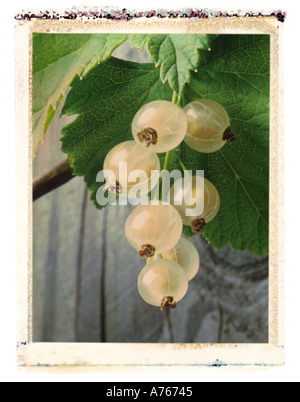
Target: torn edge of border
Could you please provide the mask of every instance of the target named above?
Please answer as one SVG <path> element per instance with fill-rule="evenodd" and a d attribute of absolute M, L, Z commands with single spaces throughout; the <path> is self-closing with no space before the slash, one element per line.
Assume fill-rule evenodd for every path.
<path fill-rule="evenodd" d="M 287 12 L 281 10 L 271 11 L 262 11 L 258 12 L 250 11 L 218 11 L 206 9 L 193 9 L 189 8 L 185 9 L 168 11 L 163 9 L 145 11 L 121 9 L 106 8 L 82 6 L 83 7 L 68 9 L 61 11 L 57 10 L 31 11 L 27 11 L 23 10 L 14 17 L 17 21 L 22 22 L 28 20 L 70 20 L 81 19 L 94 20 L 99 19 L 122 20 L 131 20 L 135 18 L 150 18 L 154 17 L 161 18 L 179 18 L 202 19 L 212 19 L 222 17 L 228 18 L 235 17 L 251 18 L 268 17 L 274 17 L 281 22 L 285 22 Z"/>

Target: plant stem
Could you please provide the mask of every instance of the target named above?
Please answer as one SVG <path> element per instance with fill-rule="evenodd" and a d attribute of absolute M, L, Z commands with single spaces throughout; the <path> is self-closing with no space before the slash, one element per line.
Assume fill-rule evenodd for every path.
<path fill-rule="evenodd" d="M 159 200 L 160 194 L 160 188 L 162 180 L 162 179 L 160 176 L 153 199 L 154 200 Z M 170 157 L 171 150 L 170 152 L 169 150 L 166 154 L 164 163 L 162 171 L 163 170 L 168 170 L 168 165 Z"/>
<path fill-rule="evenodd" d="M 180 165 L 183 170 L 184 171 L 188 170 L 184 164 L 183 163 L 180 157 L 178 157 L 180 156 L 176 154 L 178 160 Z"/>
<path fill-rule="evenodd" d="M 173 91 L 172 103 L 177 104 L 178 98 L 178 97 L 175 91 Z"/>
<path fill-rule="evenodd" d="M 173 91 L 172 103 L 176 104 L 174 105 L 180 106 L 181 99 L 180 95 L 179 97 L 175 91 Z"/>
<path fill-rule="evenodd" d="M 166 155 L 164 163 L 163 170 L 168 170 L 168 165 L 170 157 L 170 152 L 169 150 L 166 154 Z"/>
<path fill-rule="evenodd" d="M 75 177 L 72 169 L 70 165 L 70 161 L 67 159 L 56 166 L 51 170 L 41 175 L 33 180 L 33 201 L 34 201 L 53 190 L 66 183 Z"/>
<path fill-rule="evenodd" d="M 154 200 L 159 200 L 160 194 L 160 188 L 162 180 L 160 177 L 153 199 Z M 168 166 L 170 157 L 171 151 L 167 151 L 166 154 L 164 162 L 164 165 L 162 170 L 168 170 Z M 179 97 L 175 91 L 173 91 L 172 102 L 173 103 L 179 106 L 181 98 Z"/>

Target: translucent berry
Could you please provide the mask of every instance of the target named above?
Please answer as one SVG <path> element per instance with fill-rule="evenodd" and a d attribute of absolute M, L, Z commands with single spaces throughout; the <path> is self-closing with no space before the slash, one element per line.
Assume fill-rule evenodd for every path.
<path fill-rule="evenodd" d="M 199 99 L 201 100 L 194 101 L 186 105 L 183 109 L 186 115 L 188 124 L 186 136 L 184 140 L 189 147 L 199 152 L 206 153 L 212 153 L 222 148 L 227 141 L 232 141 L 237 137 L 231 132 L 230 125 L 230 120 L 226 110 L 218 103 L 214 101 L 206 99 Z"/>
<path fill-rule="evenodd" d="M 177 302 L 181 300 L 186 294 L 188 287 L 188 282 L 186 274 L 184 270 L 180 265 L 173 261 L 165 259 L 158 259 L 152 262 L 151 262 L 144 267 L 140 273 L 138 279 L 138 290 L 140 295 L 144 301 L 151 305 L 160 306 L 162 311 L 163 310 L 168 307 L 175 308 Z"/>
<path fill-rule="evenodd" d="M 199 269 L 200 259 L 198 252 L 194 245 L 190 241 L 183 237 L 181 237 L 178 243 L 170 250 L 162 254 L 163 258 L 168 259 L 174 261 L 180 265 L 185 271 L 187 275 L 188 280 L 193 279 L 197 273 Z"/>
<path fill-rule="evenodd" d="M 104 169 L 112 171 L 112 175 L 107 177 L 106 180 L 107 184 L 105 188 L 111 191 L 114 191 L 121 195 L 128 193 L 134 185 L 138 193 L 137 195 L 141 196 L 149 193 L 156 184 L 159 178 L 160 162 L 157 155 L 146 150 L 137 145 L 135 141 L 127 141 L 119 144 L 110 150 L 104 161 Z M 142 181 L 136 177 L 135 172 L 136 170 L 144 171 L 146 175 Z M 127 175 L 124 165 L 120 165 L 120 163 L 127 163 Z"/>
<path fill-rule="evenodd" d="M 220 199 L 219 194 L 215 186 L 208 180 L 204 178 L 193 176 L 187 176 L 176 181 L 170 189 L 170 202 L 180 214 L 184 225 L 191 226 L 193 232 L 196 233 L 201 231 L 207 223 L 209 223 L 218 213 L 220 206 Z M 197 211 L 197 205 L 203 205 L 203 211 L 199 213 L 192 212 L 193 209 Z M 198 185 L 202 182 L 202 186 Z"/>
<path fill-rule="evenodd" d="M 132 131 L 135 141 L 139 144 L 147 148 L 152 152 L 161 153 L 167 152 L 178 146 L 183 140 L 186 134 L 187 128 L 187 120 L 185 114 L 182 109 L 170 102 L 166 101 L 153 101 L 143 106 L 136 114 L 132 123 Z"/>
<path fill-rule="evenodd" d="M 181 217 L 175 208 L 171 205 L 153 201 L 148 205 L 139 205 L 130 214 L 125 224 L 125 233 L 130 245 L 138 251 L 142 257 L 147 258 L 168 250 L 175 246 L 181 237 L 183 226 Z"/>

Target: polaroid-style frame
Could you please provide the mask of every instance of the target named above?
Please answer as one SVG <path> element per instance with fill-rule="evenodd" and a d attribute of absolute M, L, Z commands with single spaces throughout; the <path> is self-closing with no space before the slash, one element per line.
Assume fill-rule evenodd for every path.
<path fill-rule="evenodd" d="M 284 339 L 284 251 L 283 148 L 283 136 L 278 134 L 283 131 L 282 101 L 283 77 L 282 48 L 282 37 L 283 25 L 275 16 L 265 17 L 236 17 L 227 18 L 217 17 L 211 19 L 169 18 L 137 18 L 127 21 L 119 21 L 106 19 L 84 20 L 79 19 L 67 20 L 51 20 L 35 19 L 16 22 L 15 31 L 16 103 L 17 167 L 17 220 L 18 224 L 17 243 L 17 284 L 18 298 L 17 302 L 18 338 L 18 364 L 20 368 L 50 367 L 54 369 L 66 367 L 70 370 L 81 367 L 102 371 L 112 367 L 125 368 L 140 366 L 174 369 L 179 366 L 200 367 L 210 366 L 217 360 L 225 362 L 228 367 L 261 366 L 270 366 L 283 365 L 285 360 Z M 150 33 L 265 34 L 270 35 L 271 42 L 270 99 L 270 177 L 269 278 L 269 344 L 136 344 L 106 343 L 102 344 L 52 343 L 32 343 L 32 178 L 31 101 L 32 67 L 31 62 L 33 33 Z"/>

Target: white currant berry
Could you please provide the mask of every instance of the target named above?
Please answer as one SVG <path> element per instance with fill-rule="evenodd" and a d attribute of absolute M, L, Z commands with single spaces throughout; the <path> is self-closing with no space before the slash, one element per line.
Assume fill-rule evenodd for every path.
<path fill-rule="evenodd" d="M 159 202 L 152 201 L 149 205 L 140 205 L 135 208 L 128 217 L 125 224 L 125 233 L 130 245 L 138 251 L 142 257 L 147 258 L 157 254 L 159 254 L 170 249 L 176 245 L 180 238 L 182 233 L 183 225 L 180 215 L 173 206 Z"/>
<path fill-rule="evenodd" d="M 185 295 L 188 289 L 188 280 L 185 271 L 180 265 L 173 261 L 165 259 L 158 259 L 147 264 L 141 271 L 138 278 L 138 290 L 140 295 L 144 301 L 151 305 L 160 306 L 162 311 L 163 310 L 168 307 L 175 308 L 177 302 L 181 300 Z"/>
<path fill-rule="evenodd" d="M 170 102 L 166 101 L 153 101 L 143 106 L 136 114 L 132 123 L 132 131 L 135 141 L 139 144 L 144 146 L 153 152 L 162 153 L 170 151 L 179 145 L 183 140 L 187 131 L 187 120 L 185 114 L 182 109 Z"/>
<path fill-rule="evenodd" d="M 214 101 L 206 99 L 199 99 L 201 100 L 194 101 L 186 105 L 183 109 L 186 115 L 188 124 L 187 131 L 184 141 L 189 147 L 199 152 L 206 153 L 212 153 L 222 148 L 226 142 L 236 139 L 235 135 L 231 132 L 230 125 L 230 120 L 227 111 L 218 103 Z"/>
<path fill-rule="evenodd" d="M 170 202 L 180 214 L 184 225 L 191 226 L 193 232 L 196 233 L 201 231 L 205 225 L 211 221 L 218 213 L 220 206 L 220 197 L 217 189 L 210 181 L 204 178 L 195 176 L 186 176 L 178 180 L 174 183 L 170 190 Z M 200 214 L 190 212 L 191 216 L 188 215 L 187 210 L 197 210 L 197 205 L 203 205 L 203 210 Z M 200 182 L 203 186 L 198 186 Z"/>
<path fill-rule="evenodd" d="M 109 151 L 104 161 L 103 168 L 112 172 L 112 175 L 106 177 L 107 184 L 105 188 L 111 191 L 114 191 L 121 195 L 125 193 L 126 195 L 134 185 L 139 197 L 148 193 L 149 193 L 156 184 L 159 178 L 160 162 L 157 155 L 146 150 L 137 145 L 135 141 L 126 141 L 117 145 Z M 139 170 L 145 171 L 146 177 L 144 180 L 139 182 L 134 173 Z M 119 163 L 127 163 L 127 173 L 126 175 L 125 168 Z"/>
<path fill-rule="evenodd" d="M 168 259 L 174 261 L 180 265 L 185 271 L 187 275 L 189 281 L 194 278 L 197 273 L 199 269 L 200 259 L 198 252 L 195 246 L 187 238 L 181 237 L 178 243 L 170 250 L 166 252 L 162 253 L 163 258 Z"/>

